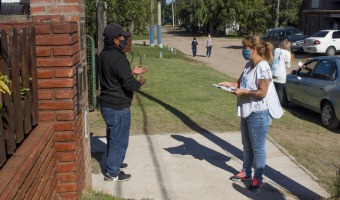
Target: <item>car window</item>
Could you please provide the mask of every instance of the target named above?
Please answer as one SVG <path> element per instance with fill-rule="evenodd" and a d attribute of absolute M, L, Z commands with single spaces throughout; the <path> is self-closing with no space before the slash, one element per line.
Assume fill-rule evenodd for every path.
<path fill-rule="evenodd" d="M 317 60 L 313 60 L 315 61 L 311 61 L 307 63 L 306 63 L 304 68 L 299 68 L 299 69 L 297 73 L 298 76 L 303 77 L 310 77 L 317 63 Z"/>
<path fill-rule="evenodd" d="M 328 31 L 320 31 L 318 32 L 311 36 L 314 37 L 325 37 L 328 33 Z"/>
<path fill-rule="evenodd" d="M 340 38 L 340 31 L 335 31 L 334 33 L 333 31 L 332 38 Z"/>
<path fill-rule="evenodd" d="M 278 38 L 279 39 L 281 39 L 285 37 L 285 31 L 279 31 Z"/>
<path fill-rule="evenodd" d="M 313 72 L 311 77 L 316 79 L 329 80 L 334 80 L 337 73 L 336 70 L 336 66 L 335 62 L 328 60 L 322 60 L 318 62 Z"/>
<path fill-rule="evenodd" d="M 296 35 L 294 36 L 302 35 L 302 33 L 297 29 L 291 29 L 291 35 Z"/>
<path fill-rule="evenodd" d="M 278 36 L 278 31 L 272 31 L 270 32 L 269 33 L 269 37 L 272 38 L 277 38 Z"/>
<path fill-rule="evenodd" d="M 295 29 L 290 29 L 286 31 L 286 35 L 287 37 L 290 36 L 295 35 L 294 30 Z"/>

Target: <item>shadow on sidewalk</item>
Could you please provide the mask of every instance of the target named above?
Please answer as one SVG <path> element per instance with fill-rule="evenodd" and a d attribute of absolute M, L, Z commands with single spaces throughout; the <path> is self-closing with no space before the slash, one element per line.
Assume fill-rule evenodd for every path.
<path fill-rule="evenodd" d="M 96 160 L 96 163 L 91 164 L 93 165 L 92 170 L 94 174 L 100 174 L 100 173 L 104 174 L 106 171 L 105 166 L 106 168 L 106 164 L 107 154 L 106 155 L 107 146 L 101 139 L 101 138 L 106 139 L 106 137 L 104 136 L 92 136 L 92 134 L 90 138 L 91 148 L 91 157 Z"/>
<path fill-rule="evenodd" d="M 172 106 L 144 92 L 139 89 L 136 93 L 145 97 L 152 101 L 153 101 L 164 107 L 166 109 L 171 112 L 184 122 L 184 123 L 194 131 L 200 134 L 223 149 L 230 153 L 242 161 L 243 152 L 239 149 L 227 142 L 205 129 L 193 121 L 185 114 L 179 110 Z M 322 199 L 321 196 L 286 176 L 280 172 L 267 165 L 264 174 L 266 176 L 282 187 L 296 196 L 302 199 Z M 139 105 L 144 113 L 146 112 L 145 111 L 141 104 Z M 148 133 L 146 129 L 147 126 L 144 126 L 144 133 Z M 147 119 L 145 119 L 144 123 L 147 123 Z M 178 137 L 174 139 L 184 139 Z M 164 187 L 162 192 L 166 191 Z M 234 169 L 230 169 L 228 170 L 234 171 Z M 144 119 L 146 115 L 144 114 Z M 190 142 L 193 144 L 193 141 Z"/>
<path fill-rule="evenodd" d="M 188 155 L 192 155 L 195 159 L 204 160 L 213 165 L 229 172 L 233 174 L 237 172 L 237 170 L 233 168 L 226 164 L 226 162 L 230 160 L 230 157 L 227 157 L 227 156 L 216 151 L 206 147 L 200 144 L 192 138 L 186 137 L 179 135 L 171 135 L 171 137 L 178 141 L 183 142 L 183 144 L 177 147 L 163 148 L 167 151 L 172 154 Z"/>

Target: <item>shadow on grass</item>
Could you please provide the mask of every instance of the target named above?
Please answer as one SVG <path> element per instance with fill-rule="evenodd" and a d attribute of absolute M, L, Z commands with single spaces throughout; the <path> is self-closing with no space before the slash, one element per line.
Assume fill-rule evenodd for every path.
<path fill-rule="evenodd" d="M 172 106 L 138 89 L 137 94 L 141 95 L 154 102 L 162 106 L 166 109 L 171 112 L 185 123 L 189 127 L 194 131 L 200 134 L 223 149 L 230 153 L 241 160 L 242 158 L 243 152 L 239 149 L 227 142 L 205 129 L 196 123 L 192 120 L 185 114 L 179 110 Z M 287 190 L 298 197 L 302 199 L 322 199 L 321 196 L 300 184 L 271 167 L 266 164 L 265 175 L 283 188 Z M 261 198 L 256 193 L 252 194 L 257 196 L 256 197 L 262 199 L 266 197 Z M 140 105 L 141 109 L 145 114 L 145 111 L 142 105 Z M 178 138 L 176 139 L 187 140 L 184 138 Z M 193 141 L 191 141 L 191 145 L 195 145 Z M 148 130 L 144 130 L 146 134 Z M 183 154 L 187 153 L 184 150 Z M 229 168 L 229 170 L 235 170 L 230 168 Z M 178 153 L 178 150 L 175 151 Z M 144 114 L 144 118 L 146 115 Z M 163 182 L 159 182 L 160 184 Z M 147 118 L 146 121 L 147 124 Z"/>

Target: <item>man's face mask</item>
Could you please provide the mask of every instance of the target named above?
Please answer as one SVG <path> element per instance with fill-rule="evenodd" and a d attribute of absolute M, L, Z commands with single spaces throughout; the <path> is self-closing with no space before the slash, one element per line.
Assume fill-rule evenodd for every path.
<path fill-rule="evenodd" d="M 127 46 L 129 38 L 130 37 L 123 37 L 126 39 L 122 40 L 119 40 L 119 46 L 122 50 L 123 49 Z"/>

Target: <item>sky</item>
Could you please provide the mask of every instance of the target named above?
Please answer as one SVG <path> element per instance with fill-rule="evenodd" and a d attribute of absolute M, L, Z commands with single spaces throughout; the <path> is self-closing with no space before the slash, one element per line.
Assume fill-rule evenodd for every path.
<path fill-rule="evenodd" d="M 3 0 L 0 2 L 4 3 L 8 3 L 19 2 L 21 0 Z M 169 0 L 167 0 L 167 1 L 168 1 Z"/>
<path fill-rule="evenodd" d="M 166 0 L 167 5 L 168 4 L 172 2 L 172 0 Z"/>

